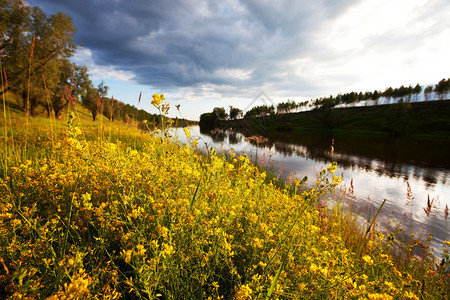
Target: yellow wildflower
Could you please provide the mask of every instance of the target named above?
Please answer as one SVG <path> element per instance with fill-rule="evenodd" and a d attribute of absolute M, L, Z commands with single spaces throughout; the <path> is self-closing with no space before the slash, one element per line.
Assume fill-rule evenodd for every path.
<path fill-rule="evenodd" d="M 367 264 L 372 265 L 373 263 L 373 259 L 368 255 L 363 256 L 362 258 Z"/>
<path fill-rule="evenodd" d="M 310 227 L 312 233 L 316 233 L 316 232 L 320 231 L 320 228 L 314 225 L 311 225 L 311 229 Z"/>
<path fill-rule="evenodd" d="M 393 269 L 394 274 L 395 274 L 400 278 L 402 278 L 402 273 L 398 271 L 394 266 Z"/>
<path fill-rule="evenodd" d="M 76 136 L 83 134 L 82 133 L 81 129 L 77 127 L 74 127 L 73 134 Z"/>
<path fill-rule="evenodd" d="M 328 274 L 328 270 L 325 266 L 325 268 L 320 267 L 320 272 L 321 272 L 323 276 L 327 276 Z"/>
<path fill-rule="evenodd" d="M 21 225 L 22 223 L 20 219 L 14 219 L 12 222 L 13 227 L 17 227 Z"/>
<path fill-rule="evenodd" d="M 152 99 L 151 104 L 155 106 L 159 106 L 164 99 L 164 94 L 160 95 L 156 93 L 151 97 L 153 97 L 153 101 Z"/>
<path fill-rule="evenodd" d="M 394 283 L 386 281 L 385 280 L 384 285 L 390 290 L 388 291 L 394 292 L 396 289 L 395 285 L 394 284 Z"/>
<path fill-rule="evenodd" d="M 310 267 L 310 270 L 314 273 L 318 271 L 319 269 L 319 268 L 316 264 L 312 263 Z"/>
<path fill-rule="evenodd" d="M 163 248 L 161 252 L 163 257 L 170 257 L 174 252 L 175 254 L 175 251 L 172 245 L 166 244 L 164 243 L 162 246 Z"/>
<path fill-rule="evenodd" d="M 92 207 L 91 199 L 91 195 L 90 193 L 86 193 L 81 195 L 83 206 L 88 209 L 91 209 Z"/>
<path fill-rule="evenodd" d="M 217 283 L 219 282 L 214 281 L 216 282 L 214 282 L 211 284 L 214 289 L 217 289 L 221 286 Z"/>
<path fill-rule="evenodd" d="M 190 134 L 189 128 L 183 128 L 183 130 L 186 136 L 186 138 L 190 138 L 191 136 L 191 132 Z"/>
<path fill-rule="evenodd" d="M 131 250 L 122 250 L 122 254 L 125 258 L 125 262 L 128 263 L 130 263 L 131 259 L 131 256 L 133 251 Z"/>
<path fill-rule="evenodd" d="M 75 265 L 74 264 L 75 262 L 73 258 L 69 258 L 68 261 L 69 266 Z"/>
<path fill-rule="evenodd" d="M 139 244 L 137 245 L 136 246 L 136 254 L 140 256 L 144 256 L 146 251 L 145 247 L 143 245 Z"/>
<path fill-rule="evenodd" d="M 394 298 L 388 294 L 380 294 L 376 293 L 374 294 L 368 294 L 368 299 L 375 300 L 389 300 Z"/>
<path fill-rule="evenodd" d="M 252 291 L 252 289 L 246 284 L 247 285 L 242 285 L 236 293 L 235 298 L 236 299 L 243 299 L 241 300 L 247 299 L 251 299 Z"/>
<path fill-rule="evenodd" d="M 417 296 L 412 292 L 406 291 L 404 295 L 405 298 L 404 299 L 420 300 L 419 299 L 419 297 Z"/>
<path fill-rule="evenodd" d="M 166 227 L 162 226 L 158 226 L 157 229 L 161 237 L 167 238 L 168 237 L 169 229 Z"/>
<path fill-rule="evenodd" d="M 88 278 L 86 278 L 86 274 L 83 274 L 83 276 L 79 277 L 74 280 L 69 284 L 64 284 L 64 286 L 66 290 L 66 294 L 71 296 L 75 298 L 86 296 L 90 293 L 88 288 L 89 282 Z"/>

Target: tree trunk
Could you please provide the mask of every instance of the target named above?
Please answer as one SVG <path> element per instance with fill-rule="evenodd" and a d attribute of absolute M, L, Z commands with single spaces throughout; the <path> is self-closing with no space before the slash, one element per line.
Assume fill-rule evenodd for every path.
<path fill-rule="evenodd" d="M 58 110 L 55 109 L 54 111 L 55 113 L 55 117 L 57 120 L 61 120 L 62 116 L 62 108 Z"/>
<path fill-rule="evenodd" d="M 30 111 L 30 115 L 34 117 L 34 116 L 38 115 L 36 114 L 36 110 L 39 105 L 38 97 L 32 96 L 30 96 L 29 101 L 30 108 L 29 106 Z"/>
<path fill-rule="evenodd" d="M 36 107 L 35 105 L 31 105 L 30 103 L 30 114 L 32 117 L 36 116 Z"/>
<path fill-rule="evenodd" d="M 22 93 L 22 103 L 19 103 L 19 99 L 18 101 L 19 106 L 22 110 L 25 116 L 26 115 L 27 115 L 28 108 L 27 101 L 27 94 L 25 90 Z M 19 97 L 17 98 L 18 100 L 19 98 Z"/>

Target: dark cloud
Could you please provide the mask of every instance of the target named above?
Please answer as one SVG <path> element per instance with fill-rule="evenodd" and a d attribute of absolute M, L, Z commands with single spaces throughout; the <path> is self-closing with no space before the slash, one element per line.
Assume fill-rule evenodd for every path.
<path fill-rule="evenodd" d="M 237 102 L 250 101 L 263 90 L 273 98 L 282 101 L 288 99 L 302 100 L 354 91 L 362 91 L 417 83 L 428 84 L 448 77 L 449 64 L 448 55 L 450 27 L 448 12 L 450 5 L 449 0 L 301 0 L 297 1 L 279 0 L 163 0 L 27 0 L 31 6 L 40 6 L 48 15 L 61 11 L 70 15 L 77 30 L 75 40 L 84 45 L 86 62 L 98 78 L 112 78 L 133 83 L 170 94 L 178 101 L 200 101 L 204 112 L 215 106 L 231 105 L 238 106 Z M 193 104 L 191 114 L 197 118 L 199 107 Z M 113 72 L 121 73 L 112 77 Z"/>
<path fill-rule="evenodd" d="M 277 80 L 276 73 L 282 71 L 283 62 L 301 54 L 309 46 L 309 33 L 325 21 L 336 17 L 356 1 L 262 1 L 258 0 L 248 1 L 153 1 L 139 0 L 135 1 L 119 0 L 114 1 L 70 0 L 41 0 L 29 1 L 29 5 L 39 5 L 49 14 L 61 11 L 71 16 L 77 29 L 76 40 L 92 51 L 94 62 L 98 65 L 108 66 L 113 65 L 119 70 L 128 71 L 134 74 L 137 83 L 156 86 L 179 87 L 197 85 L 207 82 L 215 84 L 256 86 L 269 81 Z"/>

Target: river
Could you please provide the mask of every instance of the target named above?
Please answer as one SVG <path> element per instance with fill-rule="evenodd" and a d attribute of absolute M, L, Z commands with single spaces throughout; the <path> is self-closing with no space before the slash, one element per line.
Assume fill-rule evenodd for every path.
<path fill-rule="evenodd" d="M 352 137 L 311 134 L 294 137 L 288 134 L 282 134 L 262 144 L 249 143 L 242 134 L 234 131 L 201 132 L 197 125 L 190 130 L 202 149 L 214 147 L 218 153 L 231 150 L 238 154 L 245 153 L 254 161 L 271 169 L 284 180 L 301 179 L 308 176 L 307 186 L 312 186 L 320 170 L 327 167 L 333 160 L 339 165 L 336 174 L 344 175 L 339 194 L 352 203 L 353 208 L 362 220 L 371 220 L 384 200 L 387 200 L 377 220 L 380 229 L 388 231 L 401 229 L 407 238 L 413 234 L 421 241 L 433 234 L 430 245 L 437 256 L 442 254 L 444 240 L 450 241 L 449 226 L 450 220 L 447 216 L 446 207 L 450 206 L 450 141 L 425 139 L 419 140 L 398 139 L 367 136 Z M 180 129 L 176 134 L 182 143 L 186 143 L 186 137 Z M 330 151 L 333 143 L 334 152 Z M 431 206 L 427 208 L 429 199 Z"/>

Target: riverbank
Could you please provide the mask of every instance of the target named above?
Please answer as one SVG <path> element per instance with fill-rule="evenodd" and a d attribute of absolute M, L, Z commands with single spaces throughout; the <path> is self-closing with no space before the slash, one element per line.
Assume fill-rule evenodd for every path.
<path fill-rule="evenodd" d="M 284 114 L 276 114 L 268 116 L 220 122 L 219 127 L 236 129 L 250 135 L 259 134 L 269 137 L 282 133 L 296 135 L 306 132 L 328 133 L 351 135 L 373 135 L 399 137 L 430 138 L 450 138 L 450 100 L 407 103 L 360 107 L 353 107 L 326 109 L 320 109 L 304 112 Z"/>

